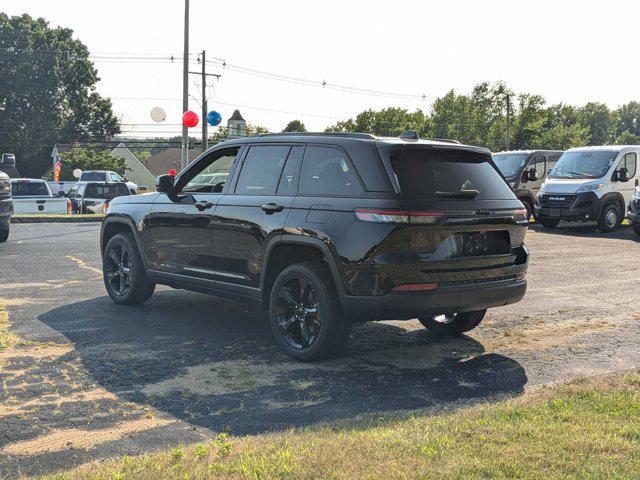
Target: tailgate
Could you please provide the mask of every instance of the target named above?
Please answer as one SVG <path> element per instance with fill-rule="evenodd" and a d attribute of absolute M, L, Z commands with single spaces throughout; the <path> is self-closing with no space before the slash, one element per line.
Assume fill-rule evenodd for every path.
<path fill-rule="evenodd" d="M 19 214 L 67 214 L 67 198 L 52 198 L 48 197 L 44 198 L 32 197 L 34 198 L 14 198 L 14 213 Z"/>

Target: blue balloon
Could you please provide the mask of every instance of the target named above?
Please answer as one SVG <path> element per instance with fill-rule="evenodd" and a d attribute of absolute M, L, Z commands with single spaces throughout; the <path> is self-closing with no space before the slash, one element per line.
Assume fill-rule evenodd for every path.
<path fill-rule="evenodd" d="M 222 117 L 220 113 L 216 111 L 210 111 L 207 115 L 207 121 L 210 125 L 215 126 L 216 126 L 221 123 L 222 119 Z"/>

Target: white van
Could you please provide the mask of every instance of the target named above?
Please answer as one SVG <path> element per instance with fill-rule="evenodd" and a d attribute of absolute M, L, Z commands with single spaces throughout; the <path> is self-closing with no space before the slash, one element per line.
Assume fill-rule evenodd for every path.
<path fill-rule="evenodd" d="M 639 183 L 640 175 L 637 165 L 640 154 L 640 145 L 634 146 L 605 146 L 574 148 L 566 151 L 560 158 L 555 166 L 549 173 L 536 198 L 535 212 L 537 221 L 545 228 L 555 228 L 561 220 L 570 221 L 595 221 L 602 232 L 614 231 L 621 223 L 626 213 L 628 203 L 632 199 L 635 188 Z"/>

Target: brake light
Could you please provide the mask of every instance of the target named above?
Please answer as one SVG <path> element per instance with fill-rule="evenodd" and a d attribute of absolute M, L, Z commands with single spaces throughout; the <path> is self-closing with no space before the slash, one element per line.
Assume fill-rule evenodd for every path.
<path fill-rule="evenodd" d="M 511 212 L 512 215 L 516 221 L 527 221 L 527 210 L 525 209 L 516 209 Z"/>
<path fill-rule="evenodd" d="M 524 280 L 525 280 L 526 276 L 526 272 L 522 272 L 524 273 L 519 273 L 515 275 L 515 280 L 516 282 L 520 282 Z"/>
<path fill-rule="evenodd" d="M 67 201 L 67 214 L 71 214 L 72 212 L 72 205 L 70 200 L 68 198 Z"/>
<path fill-rule="evenodd" d="M 416 211 L 398 210 L 376 209 L 357 209 L 353 211 L 358 220 L 367 222 L 386 223 L 413 223 L 428 224 L 435 223 L 444 216 L 444 212 L 440 211 Z"/>
<path fill-rule="evenodd" d="M 438 287 L 438 283 L 420 283 L 418 284 L 408 284 L 398 285 L 392 288 L 392 292 L 409 292 L 426 291 L 430 291 L 435 289 Z"/>

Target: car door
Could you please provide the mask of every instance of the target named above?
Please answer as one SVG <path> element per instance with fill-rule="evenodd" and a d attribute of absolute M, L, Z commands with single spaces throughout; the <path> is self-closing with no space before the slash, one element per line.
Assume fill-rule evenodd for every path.
<path fill-rule="evenodd" d="M 539 154 L 534 157 L 531 161 L 528 167 L 529 170 L 534 169 L 536 173 L 536 180 L 527 182 L 528 187 L 533 194 L 535 198 L 543 182 L 548 170 L 547 167 L 547 158 L 544 154 Z"/>
<path fill-rule="evenodd" d="M 627 181 L 622 182 L 622 181 L 615 182 L 615 189 L 624 197 L 625 205 L 625 209 L 626 211 L 626 206 L 632 198 L 635 188 L 639 183 L 638 178 L 637 159 L 638 153 L 634 151 L 623 154 L 620 159 L 616 168 L 615 172 L 619 172 L 621 168 L 626 168 L 627 172 Z"/>
<path fill-rule="evenodd" d="M 281 234 L 295 193 L 297 170 L 301 161 L 304 149 L 304 145 L 274 144 L 254 144 L 248 146 L 243 159 L 240 163 L 233 187 L 219 202 L 215 214 L 216 219 L 213 238 L 217 288 L 248 295 L 254 295 L 259 287 L 264 246 L 272 237 Z"/>
<path fill-rule="evenodd" d="M 223 195 L 226 187 L 225 177 L 232 169 L 241 147 L 233 147 L 212 152 L 191 165 L 176 179 L 173 195 L 160 194 L 152 205 L 148 218 L 147 253 L 150 270 L 159 275 L 180 281 L 212 287 L 214 283 L 213 272 L 214 265 L 212 253 L 212 230 L 215 206 Z M 220 174 L 221 181 L 214 185 L 204 185 L 194 180 L 199 174 Z"/>

